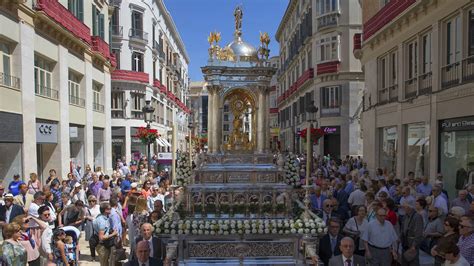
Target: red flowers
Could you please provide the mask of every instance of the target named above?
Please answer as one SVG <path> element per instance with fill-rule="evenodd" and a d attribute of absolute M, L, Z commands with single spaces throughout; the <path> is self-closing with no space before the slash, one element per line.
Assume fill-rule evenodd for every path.
<path fill-rule="evenodd" d="M 140 139 L 142 142 L 142 143 L 146 144 L 155 142 L 156 140 L 160 135 L 159 135 L 157 130 L 155 129 L 149 129 L 145 127 L 139 127 L 136 134 L 132 137 Z"/>
<path fill-rule="evenodd" d="M 325 133 L 323 129 L 319 128 L 311 128 L 311 140 L 312 140 L 314 144 L 318 144 L 318 140 L 325 135 Z M 307 128 L 306 128 L 300 131 L 300 136 L 305 142 L 307 138 Z"/>

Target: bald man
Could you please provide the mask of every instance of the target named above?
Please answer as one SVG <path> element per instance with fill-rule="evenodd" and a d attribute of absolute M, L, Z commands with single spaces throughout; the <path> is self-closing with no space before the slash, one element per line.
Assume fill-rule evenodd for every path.
<path fill-rule="evenodd" d="M 138 242 L 136 247 L 135 254 L 135 258 L 124 265 L 129 266 L 156 266 L 154 265 L 162 266 L 164 263 L 160 260 L 150 257 L 150 247 L 148 241 L 144 240 Z"/>
<path fill-rule="evenodd" d="M 361 256 L 357 255 L 354 255 L 354 249 L 355 247 L 353 239 L 349 237 L 344 237 L 340 242 L 340 246 L 339 246 L 341 253 L 341 255 L 336 256 L 332 257 L 329 261 L 329 266 L 344 266 L 348 265 L 353 266 L 364 266 L 366 265 L 365 258 Z"/>
<path fill-rule="evenodd" d="M 145 223 L 141 226 L 140 230 L 140 234 L 141 235 L 136 238 L 136 243 L 141 242 L 139 241 L 144 241 L 148 242 L 150 248 L 150 252 L 149 256 L 159 260 L 164 261 L 166 257 L 166 248 L 165 246 L 159 238 L 152 235 L 153 231 L 153 226 L 149 223 Z"/>

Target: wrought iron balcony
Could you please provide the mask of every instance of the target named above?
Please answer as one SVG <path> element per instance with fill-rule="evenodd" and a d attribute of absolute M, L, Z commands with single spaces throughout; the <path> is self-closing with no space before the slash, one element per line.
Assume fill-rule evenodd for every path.
<path fill-rule="evenodd" d="M 111 112 L 111 117 L 114 118 L 124 118 L 124 110 L 122 109 L 112 109 Z"/>
<path fill-rule="evenodd" d="M 398 85 L 396 84 L 385 88 L 379 89 L 378 94 L 378 104 L 380 105 L 392 102 L 394 102 L 398 101 Z"/>
<path fill-rule="evenodd" d="M 419 76 L 419 95 L 427 94 L 432 92 L 432 72 L 428 72 Z"/>
<path fill-rule="evenodd" d="M 129 31 L 129 37 L 132 39 L 134 39 L 144 43 L 148 43 L 148 33 L 142 30 L 143 29 L 131 28 Z"/>
<path fill-rule="evenodd" d="M 84 107 L 85 105 L 85 99 L 70 95 L 69 96 L 69 102 L 71 105 L 75 105 L 80 107 Z"/>
<path fill-rule="evenodd" d="M 340 14 L 339 10 L 334 12 L 328 13 L 322 15 L 317 18 L 318 24 L 318 30 L 324 29 L 326 28 L 333 27 L 338 25 L 338 21 Z"/>
<path fill-rule="evenodd" d="M 405 99 L 409 98 L 414 97 L 417 95 L 417 84 L 418 78 L 416 77 L 405 81 Z"/>
<path fill-rule="evenodd" d="M 123 26 L 117 25 L 111 25 L 110 28 L 111 26 L 111 31 L 112 37 L 117 37 L 121 38 L 123 35 Z"/>
<path fill-rule="evenodd" d="M 122 2 L 122 0 L 109 0 L 109 5 L 115 7 L 120 7 L 120 6 Z"/>
<path fill-rule="evenodd" d="M 20 89 L 20 79 L 16 77 L 3 73 L 0 72 L 0 85 L 1 85 L 17 89 Z"/>
<path fill-rule="evenodd" d="M 93 109 L 94 111 L 104 113 L 105 108 L 104 105 L 97 103 L 93 103 Z"/>
<path fill-rule="evenodd" d="M 35 86 L 35 94 L 39 96 L 41 96 L 52 99 L 57 100 L 59 99 L 59 91 L 52 89 L 48 87 L 37 84 Z"/>

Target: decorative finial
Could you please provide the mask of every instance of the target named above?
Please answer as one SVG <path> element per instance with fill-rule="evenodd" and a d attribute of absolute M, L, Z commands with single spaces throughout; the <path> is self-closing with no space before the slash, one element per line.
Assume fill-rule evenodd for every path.
<path fill-rule="evenodd" d="M 261 45 L 259 49 L 260 50 L 258 50 L 262 60 L 264 59 L 267 60 L 269 56 L 270 50 L 268 47 L 268 46 L 270 42 L 270 38 L 267 32 L 264 32 L 263 35 L 260 31 L 260 39 Z"/>
<path fill-rule="evenodd" d="M 235 25 L 235 37 L 240 37 L 242 33 L 242 26 L 243 12 L 240 6 L 237 6 L 235 10 L 234 9 Z"/>

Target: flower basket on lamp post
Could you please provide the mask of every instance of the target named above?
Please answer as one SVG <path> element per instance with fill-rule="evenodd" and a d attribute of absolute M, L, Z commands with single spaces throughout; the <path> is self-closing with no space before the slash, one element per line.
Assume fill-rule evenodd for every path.
<path fill-rule="evenodd" d="M 137 131 L 136 135 L 132 136 L 135 138 L 138 138 L 143 144 L 154 143 L 156 140 L 160 135 L 158 134 L 158 130 L 154 129 L 150 129 L 146 127 L 139 127 Z"/>
<path fill-rule="evenodd" d="M 319 128 L 311 128 L 311 141 L 314 142 L 312 143 L 317 145 L 319 141 L 319 139 L 325 135 L 325 133 L 323 129 Z M 306 142 L 307 136 L 307 127 L 300 132 L 300 135 L 304 142 Z"/>

